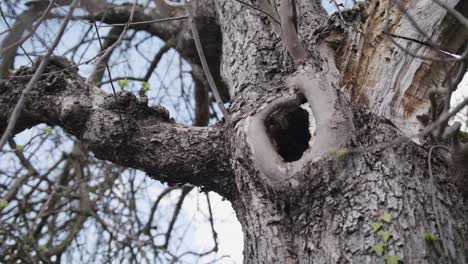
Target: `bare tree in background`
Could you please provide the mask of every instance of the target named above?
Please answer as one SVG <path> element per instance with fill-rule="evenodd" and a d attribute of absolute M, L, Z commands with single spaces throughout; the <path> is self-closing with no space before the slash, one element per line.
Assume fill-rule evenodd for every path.
<path fill-rule="evenodd" d="M 1 181 L 0 252 L 0 262 L 5 263 L 79 263 L 114 263 L 118 262 L 141 263 L 192 263 L 196 260 L 216 260 L 222 258 L 213 254 L 218 250 L 217 235 L 213 226 L 213 217 L 208 194 L 204 194 L 208 205 L 197 218 L 184 212 L 182 207 L 194 185 L 175 185 L 164 188 L 148 178 L 142 178 L 136 170 L 128 169 L 94 158 L 80 141 L 65 135 L 61 130 L 50 127 L 39 126 L 30 131 L 30 136 L 22 145 L 11 139 L 7 140 L 10 150 L 1 154 L 0 177 Z M 127 90 L 139 89 L 142 96 L 148 99 L 172 102 L 174 108 L 185 108 L 181 120 L 205 127 L 210 119 L 208 94 L 197 85 L 198 93 L 194 104 L 190 93 L 195 89 L 190 82 L 190 69 L 178 56 L 174 61 L 174 52 L 169 52 L 176 42 L 170 40 L 159 49 L 152 60 L 144 57 L 148 73 L 138 82 L 128 84 Z M 1 65 L 2 78 L 6 77 L 13 68 L 15 57 L 19 60 L 41 53 L 49 39 L 39 36 L 39 32 L 55 34 L 54 29 L 60 26 L 61 19 L 54 20 L 54 16 L 61 16 L 67 12 L 66 3 L 42 1 L 29 2 L 25 11 L 12 1 L 1 4 L 6 29 L 3 33 Z M 97 26 L 91 20 L 73 29 L 64 39 L 79 35 L 59 51 L 80 61 L 87 56 L 87 48 L 104 51 L 116 43 L 125 27 L 97 28 L 105 33 L 102 38 L 95 30 Z M 129 42 L 128 46 L 116 50 L 122 56 L 116 63 L 126 61 L 124 67 L 129 67 L 134 62 L 128 59 L 139 48 L 147 49 L 155 44 L 146 34 L 137 35 L 135 31 L 122 43 Z M 200 218 L 204 218 L 213 231 L 206 236 L 205 249 L 187 245 L 192 239 L 186 229 L 195 228 Z M 90 76 L 90 81 L 106 89 L 105 83 L 110 81 L 106 66 L 114 73 L 126 73 L 114 65 L 108 66 L 110 53 L 101 62 Z M 165 62 L 168 68 L 177 69 L 179 73 L 168 76 L 170 82 L 158 80 L 156 86 L 162 86 L 158 92 L 151 88 L 150 79 L 154 70 L 165 54 L 171 57 Z M 20 44 L 27 40 L 31 42 L 33 51 L 25 51 Z M 167 86 L 182 90 L 182 94 L 172 93 L 168 95 Z M 51 64 L 69 63 L 53 56 Z M 83 7 L 89 9 L 88 3 L 83 3 Z"/>
<path fill-rule="evenodd" d="M 244 231 L 244 263 L 467 263 L 465 204 L 468 149 L 459 123 L 449 124 L 449 120 L 468 103 L 468 98 L 451 108 L 451 97 L 466 72 L 468 19 L 468 3 L 457 0 L 401 0 L 369 1 L 358 4 L 351 10 L 343 10 L 337 1 L 331 1 L 341 10 L 329 18 L 318 0 L 289 0 L 194 0 L 190 2 L 162 0 L 136 3 L 93 2 L 80 5 L 75 1 L 31 1 L 28 7 L 44 10 L 37 16 L 8 13 L 16 18 L 2 44 L 2 80 L 0 84 L 0 129 L 3 141 L 26 129 L 42 123 L 61 128 L 78 139 L 72 154 L 74 167 L 62 171 L 73 174 L 74 190 L 59 203 L 54 197 L 63 191 L 59 180 L 36 175 L 50 186 L 46 200 L 20 199 L 29 206 L 10 217 L 33 217 L 24 221 L 27 235 L 20 237 L 13 232 L 4 236 L 16 241 L 9 250 L 18 258 L 27 257 L 48 261 L 55 251 L 75 237 L 76 225 L 91 217 L 106 232 L 109 225 L 105 208 L 97 208 L 98 201 L 111 197 L 106 192 L 93 194 L 91 176 L 84 176 L 90 151 L 97 159 L 144 171 L 151 178 L 177 186 L 182 185 L 182 198 L 194 186 L 216 192 L 231 202 Z M 176 123 L 167 110 L 151 97 L 148 89 L 166 76 L 151 79 L 161 57 L 172 46 L 190 66 L 190 71 L 181 69 L 180 73 L 192 76 L 195 111 L 194 126 Z M 167 244 L 157 245 L 143 223 L 125 227 L 125 241 L 115 238 L 112 243 L 150 262 L 166 249 Z M 73 235 L 48 242 L 34 239 L 34 232 L 41 224 L 49 226 L 38 232 L 54 231 L 71 222 L 66 233 Z M 60 20 L 56 36 L 44 40 L 35 28 L 49 19 Z M 166 42 L 159 51 L 141 50 L 139 44 L 157 37 Z M 85 35 L 75 44 L 62 36 L 73 27 L 81 27 Z M 72 47 L 67 55 L 72 61 L 51 55 L 60 42 Z M 140 54 L 148 67 L 143 71 L 131 63 L 130 48 Z M 32 57 L 29 66 L 10 71 L 17 55 Z M 76 65 L 93 64 L 94 68 L 85 79 Z M 76 210 L 59 217 L 56 212 L 73 202 Z M 138 187 L 122 183 L 126 193 L 138 194 Z M 209 118 L 221 114 L 223 119 L 206 128 Z M 7 189 L 14 187 L 21 177 L 15 176 L 8 183 Z M 128 88 L 130 80 L 142 87 L 138 92 Z M 19 155 L 21 151 L 10 139 L 10 149 Z M 110 27 L 107 37 L 98 35 L 104 26 Z M 66 220 L 60 227 L 54 226 L 54 217 Z M 156 94 L 174 92 L 161 86 Z M 181 82 L 181 98 L 189 94 Z M 32 242 L 30 248 L 22 248 L 25 239 Z M 8 205 L 3 210 L 17 210 L 21 207 Z M 28 43 L 36 44 L 34 52 L 28 51 Z M 94 44 L 101 52 L 88 48 Z M 173 109 L 173 115 L 184 109 Z M 73 7 L 80 11 L 72 15 Z"/>

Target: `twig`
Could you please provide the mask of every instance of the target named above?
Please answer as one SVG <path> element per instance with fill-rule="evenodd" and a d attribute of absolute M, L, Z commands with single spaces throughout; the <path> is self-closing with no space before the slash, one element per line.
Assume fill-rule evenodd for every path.
<path fill-rule="evenodd" d="M 173 47 L 176 45 L 176 41 L 173 37 L 172 39 L 169 39 L 159 50 L 152 61 L 144 77 L 143 76 L 143 81 L 144 81 L 148 82 L 152 74 L 156 68 L 163 55 Z"/>
<path fill-rule="evenodd" d="M 215 244 L 213 249 L 216 253 L 218 250 L 218 243 L 217 239 L 218 235 L 216 231 L 215 232 L 213 216 L 210 199 L 209 196 L 209 192 L 205 193 L 207 201 L 207 203 L 209 211 L 209 219 L 212 232 L 214 244 Z"/>
<path fill-rule="evenodd" d="M 97 65 L 101 65 L 103 60 L 105 60 L 105 59 L 122 40 L 129 26 L 129 24 L 133 19 L 136 3 L 134 3 L 132 7 L 132 8 L 129 20 L 124 29 L 115 43 L 114 43 L 108 48 L 106 50 L 103 55 L 99 58 L 96 64 Z M 94 75 L 94 71 L 97 71 L 96 67 L 93 71 L 93 72 L 87 80 L 87 83 L 89 83 L 90 79 L 90 77 Z M 115 96 L 115 92 L 114 90 L 114 94 Z M 96 26 L 95 26 L 96 28 L 98 27 Z"/>
<path fill-rule="evenodd" d="M 456 18 L 467 30 L 468 28 L 468 18 L 467 18 L 462 14 L 455 9 L 444 3 L 439 0 L 432 0 L 432 1 L 446 9 L 448 12 L 450 14 Z"/>
<path fill-rule="evenodd" d="M 385 148 L 390 147 L 394 145 L 399 144 L 410 139 L 426 136 L 427 135 L 439 127 L 443 123 L 447 121 L 452 117 L 458 113 L 463 108 L 468 105 L 468 96 L 459 104 L 449 112 L 444 113 L 440 115 L 437 121 L 432 123 L 428 126 L 422 131 L 418 133 L 412 135 L 406 136 L 402 136 L 390 141 L 377 144 L 373 145 L 374 146 L 367 147 L 348 149 L 346 153 L 360 153 L 370 151 L 374 151 Z"/>
<path fill-rule="evenodd" d="M 144 21 L 135 22 L 127 23 L 122 23 L 110 24 L 99 26 L 100 27 L 105 27 L 122 26 L 126 26 L 127 24 L 131 26 L 135 25 L 150 24 L 158 23 L 163 22 L 179 20 L 187 19 L 188 17 L 187 15 L 183 15 L 185 16 L 171 17 L 167 18 L 159 19 Z"/>
<path fill-rule="evenodd" d="M 170 222 L 167 230 L 165 234 L 165 241 L 163 247 L 165 249 L 169 248 L 168 247 L 169 242 L 174 225 L 177 219 L 181 209 L 184 201 L 187 195 L 193 188 L 193 186 L 187 185 L 186 185 L 181 188 L 181 194 L 175 208 Z"/>
<path fill-rule="evenodd" d="M 422 30 L 412 16 L 407 13 L 399 0 L 393 0 L 397 5 L 401 12 L 403 12 L 405 16 L 415 29 L 428 40 L 424 45 L 429 46 L 440 53 L 441 56 L 436 57 L 432 56 L 425 56 L 416 54 L 408 49 L 404 47 L 392 38 L 391 39 L 394 45 L 408 54 L 414 57 L 426 60 L 436 61 L 443 62 L 449 62 L 465 60 L 468 55 L 468 49 L 461 55 L 454 56 L 450 52 L 450 59 L 443 55 L 447 55 L 447 52 L 442 51 L 430 38 L 427 33 Z M 389 1 L 386 9 L 384 31 L 386 34 L 390 34 L 389 27 L 390 24 L 389 15 L 392 1 Z M 410 39 L 413 41 L 415 39 Z"/>
<path fill-rule="evenodd" d="M 406 40 L 414 42 L 425 46 L 432 47 L 429 43 L 412 38 L 404 36 L 397 35 L 392 33 L 387 33 L 392 37 Z M 453 54 L 453 53 L 446 51 L 442 49 L 440 49 L 440 51 L 447 55 L 448 55 L 457 59 L 459 59 L 463 56 L 457 54 Z"/>
<path fill-rule="evenodd" d="M 144 233 L 148 235 L 150 235 L 150 231 L 153 223 L 154 216 L 160 202 L 164 196 L 176 189 L 175 187 L 169 187 L 167 188 L 161 192 L 156 200 L 153 204 L 150 210 L 149 217 L 147 221 L 145 226 L 137 233 L 138 237 L 141 233 Z"/>
<path fill-rule="evenodd" d="M 112 77 L 106 58 L 110 57 L 110 53 L 106 52 L 110 50 L 113 45 L 112 44 L 100 58 L 97 63 L 95 69 L 88 79 L 88 80 L 92 80 L 94 76 L 98 74 L 98 69 L 100 64 L 104 62 L 107 72 L 109 76 L 110 82 L 112 89 L 114 98 L 117 103 L 119 103 L 116 94 L 116 90 L 114 86 L 114 81 L 113 83 Z M 119 121 L 121 125 L 122 131 L 123 134 L 126 135 L 125 127 L 124 127 L 122 115 L 120 109 L 118 111 L 119 117 Z M 100 36 L 99 31 L 95 22 L 94 23 L 94 24 L 99 44 L 101 49 L 103 49 L 103 45 Z M 125 30 L 124 30 L 120 36 L 122 36 L 125 32 Z M 121 38 L 119 36 L 118 42 Z"/>
<path fill-rule="evenodd" d="M 121 27 L 112 27 L 110 31 L 108 32 L 107 39 L 103 42 L 96 24 L 94 21 L 92 29 L 94 28 L 100 48 L 101 52 L 105 52 L 111 45 L 116 42 L 124 29 Z M 102 65 L 97 65 L 93 66 L 98 69 L 89 77 L 91 83 L 96 84 L 100 81 L 101 83 L 110 59 L 111 55 L 110 53 L 105 59 L 101 61 Z M 92 39 L 89 43 L 93 43 Z M 83 43 L 80 43 L 80 47 L 81 45 Z"/>
<path fill-rule="evenodd" d="M 234 0 L 236 1 L 251 8 L 260 12 L 264 14 L 270 18 L 274 21 L 279 24 L 281 24 L 279 20 L 267 12 L 259 8 L 252 5 L 241 0 Z"/>
<path fill-rule="evenodd" d="M 114 98 L 118 104 L 118 100 L 115 87 L 113 83 L 111 73 L 108 65 L 106 61 L 107 58 L 118 44 L 121 42 L 133 18 L 136 5 L 136 2 L 134 2 L 132 7 L 130 16 L 128 21 L 125 27 L 119 37 L 111 46 L 107 48 L 103 55 L 99 58 L 94 69 L 92 73 L 88 78 L 86 82 L 89 83 L 92 79 L 92 78 L 96 73 L 99 69 L 99 65 L 104 64 L 106 65 L 106 69 L 109 76 Z M 126 135 L 125 127 L 124 127 L 122 115 L 119 109 L 119 119 L 122 129 L 123 134 Z M 98 28 L 95 22 L 93 22 L 95 27 L 101 49 L 103 48 L 102 42 L 100 37 Z"/>
<path fill-rule="evenodd" d="M 330 0 L 331 3 L 332 1 L 337 9 L 338 15 L 339 13 L 340 19 L 341 19 L 344 24 L 345 22 L 345 21 L 342 15 L 342 13 L 340 9 L 340 6 L 343 6 L 343 4 L 339 4 L 335 1 L 337 0 Z"/>
<path fill-rule="evenodd" d="M 400 0 L 393 0 L 396 4 L 398 8 L 404 15 L 415 29 L 428 41 L 426 42 L 422 42 L 406 37 L 398 37 L 405 39 L 418 42 L 420 44 L 428 46 L 437 51 L 439 55 L 435 57 L 420 56 L 398 44 L 392 37 L 391 40 L 394 44 L 408 54 L 414 57 L 429 60 L 445 62 L 456 61 L 466 61 L 468 54 L 468 48 L 463 52 L 461 56 L 455 55 L 442 50 L 418 24 L 415 20 L 405 9 Z M 452 94 L 456 89 L 456 87 L 461 80 L 460 73 L 455 77 L 455 83 L 449 76 L 449 71 L 444 63 L 444 69 L 448 77 L 448 87 L 446 90 L 445 102 L 443 114 L 447 114 L 450 109 L 450 103 Z M 438 130 L 436 134 L 436 140 L 440 140 L 448 124 L 448 119 L 447 119 L 438 125 Z M 390 0 L 386 9 L 384 32 L 389 34 L 389 13 L 391 5 Z M 435 98 L 431 98 L 431 104 L 435 105 Z M 459 12 L 454 14 L 453 9 L 451 14 L 460 16 Z M 453 58 L 446 58 L 447 54 Z M 451 7 L 443 6 L 449 9 Z M 460 22 L 464 23 L 461 19 Z"/>

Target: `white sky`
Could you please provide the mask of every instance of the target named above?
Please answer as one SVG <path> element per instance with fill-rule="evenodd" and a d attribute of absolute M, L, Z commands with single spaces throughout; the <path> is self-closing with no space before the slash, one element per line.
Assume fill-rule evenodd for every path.
<path fill-rule="evenodd" d="M 242 251 L 243 249 L 243 234 L 241 226 L 236 217 L 231 205 L 229 201 L 222 201 L 222 197 L 215 193 L 211 192 L 210 195 L 210 199 L 213 213 L 215 214 L 215 219 L 214 219 L 216 231 L 218 232 L 219 242 L 219 251 L 218 256 L 229 255 L 231 258 L 223 258 L 216 263 L 231 264 L 236 263 L 241 264 L 243 259 Z M 202 248 L 210 248 L 212 244 L 212 233 L 209 225 L 205 224 L 197 229 L 195 235 L 197 239 L 194 241 Z M 184 204 L 184 210 L 193 210 L 197 208 L 195 196 L 198 195 L 193 191 L 191 199 Z M 199 199 L 201 209 L 202 208 L 207 208 L 206 203 L 206 199 Z"/>
<path fill-rule="evenodd" d="M 451 103 L 453 108 L 453 106 L 455 106 L 462 101 L 467 97 L 468 97 L 468 74 L 465 74 L 465 75 L 461 83 L 459 84 L 458 89 L 454 92 Z M 461 123 L 462 125 L 462 130 L 467 131 L 468 128 L 467 125 L 468 107 L 466 107 L 460 111 L 453 119 L 453 121 L 457 121 Z"/>

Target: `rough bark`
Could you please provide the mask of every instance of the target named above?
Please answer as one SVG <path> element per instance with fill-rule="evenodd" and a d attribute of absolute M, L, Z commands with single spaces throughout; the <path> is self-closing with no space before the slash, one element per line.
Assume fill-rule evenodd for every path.
<path fill-rule="evenodd" d="M 302 263 L 382 263 L 383 259 L 376 256 L 371 248 L 383 240 L 372 228 L 373 223 L 379 222 L 384 211 L 392 216 L 391 224 L 386 225 L 393 237 L 385 247 L 385 254 L 397 255 L 406 263 L 450 263 L 440 254 L 440 245 L 436 246 L 424 241 L 423 234 L 428 231 L 437 234 L 448 250 L 452 263 L 465 263 L 466 259 L 464 242 L 466 238 L 465 215 L 462 209 L 463 203 L 458 191 L 450 181 L 446 168 L 439 158 L 433 158 L 433 169 L 436 176 L 436 182 L 432 182 L 427 169 L 427 151 L 409 140 L 404 143 L 378 150 L 349 154 L 343 157 L 329 156 L 305 165 L 301 171 L 271 188 L 252 175 L 259 175 L 255 170 L 240 162 L 235 171 L 235 175 L 244 175 L 238 182 L 238 188 L 244 190 L 236 207 L 246 235 L 244 245 L 245 263 Z M 390 122 L 377 118 L 364 110 L 354 109 L 354 132 L 351 139 L 346 146 L 354 148 L 369 146 L 390 141 L 402 134 Z M 434 184 L 436 190 L 437 204 L 432 204 L 431 188 Z M 244 152 L 243 157 L 247 156 L 248 152 Z"/>
<path fill-rule="evenodd" d="M 391 120 L 406 134 L 415 134 L 421 126 L 415 116 L 425 114 L 430 105 L 428 94 L 431 88 L 447 88 L 447 71 L 450 72 L 459 65 L 425 60 L 409 55 L 394 45 L 390 36 L 384 33 L 385 25 L 385 13 L 388 8 L 388 1 L 370 1 L 370 3 L 356 10 L 348 12 L 348 17 L 352 22 L 345 27 L 335 19 L 325 31 L 334 28 L 330 34 L 326 33 L 322 36 L 327 41 L 333 43 L 337 50 L 337 66 L 340 70 L 340 86 L 349 91 L 354 101 L 367 106 L 375 113 Z M 402 6 L 415 21 L 427 36 L 445 50 L 459 55 L 464 47 L 468 32 L 452 17 L 448 15 L 447 11 L 431 1 L 400 1 Z M 428 41 L 411 23 L 407 16 L 392 4 L 389 13 L 389 33 L 426 42 Z M 434 57 L 438 55 L 437 51 L 425 45 L 402 39 L 394 39 L 401 45 L 418 55 Z M 468 14 L 465 1 L 450 0 L 445 2 L 464 14 Z M 342 31 L 346 34 L 336 34 Z"/>
<path fill-rule="evenodd" d="M 379 221 L 378 212 L 387 211 L 393 218 L 390 228 L 393 238 L 386 248 L 385 254 L 398 256 L 406 263 L 465 263 L 466 259 L 463 205 L 459 190 L 453 184 L 453 178 L 441 162 L 434 166 L 438 179 L 434 184 L 428 177 L 427 150 L 416 145 L 409 140 L 377 151 L 365 151 L 350 155 L 340 161 L 328 155 L 334 149 L 323 150 L 321 158 L 310 161 L 307 150 L 300 160 L 284 164 L 281 160 L 272 158 L 268 168 L 262 168 L 254 157 L 262 148 L 248 142 L 249 125 L 259 113 L 279 100 L 298 93 L 286 81 L 292 70 L 292 65 L 272 30 L 259 15 L 230 1 L 222 1 L 219 5 L 223 36 L 223 74 L 234 96 L 230 111 L 234 117 L 231 132 L 231 160 L 238 188 L 242 193 L 234 204 L 245 233 L 245 263 L 372 263 L 385 261 L 372 252 L 372 247 L 379 243 L 379 237 L 371 228 L 371 223 Z M 346 14 L 349 20 L 346 26 L 335 17 L 320 27 L 313 23 L 320 20 L 320 8 L 310 9 L 309 20 L 303 20 L 299 32 L 311 55 L 311 63 L 316 66 L 314 70 L 332 83 L 353 101 L 369 107 L 372 113 L 363 114 L 355 110 L 351 111 L 354 128 L 348 131 L 351 140 L 341 145 L 352 149 L 371 146 L 406 135 L 410 136 L 421 127 L 415 121 L 416 114 L 427 111 L 427 100 L 424 96 L 427 82 L 421 75 L 421 69 L 431 69 L 423 75 L 441 78 L 441 65 L 416 59 L 390 46 L 390 42 L 382 33 L 382 10 L 376 11 L 379 1 L 374 1 Z M 409 10 L 424 11 L 417 21 L 424 21 L 424 28 L 440 42 L 447 26 L 442 23 L 449 20 L 445 11 L 436 8 L 429 2 L 404 1 Z M 415 32 L 402 17 L 402 13 L 394 10 L 392 16 L 393 30 L 414 36 Z M 438 233 L 442 245 L 434 246 L 424 241 L 423 234 L 427 231 Z M 283 181 L 271 182 L 261 174 L 274 174 L 289 174 Z M 377 56 L 382 50 L 383 43 L 396 54 L 387 57 Z M 387 117 L 398 126 L 399 130 L 389 122 L 374 115 Z M 379 73 L 368 72 L 363 78 L 359 73 L 368 69 Z M 368 100 L 363 101 L 355 94 L 365 94 Z M 377 43 L 371 42 L 374 34 L 380 36 Z M 300 169 L 294 169 L 294 163 L 302 161 Z M 370 51 L 368 60 L 361 59 L 364 53 Z M 432 194 L 437 197 L 436 204 L 432 204 Z M 413 107 L 412 111 L 404 111 L 405 107 Z M 429 53 L 428 49 L 416 47 L 424 52 Z M 355 39 L 360 32 L 368 33 Z M 312 108 L 315 103 L 307 98 Z M 440 248 L 449 252 L 440 254 Z M 398 103 L 388 103 L 390 99 Z M 387 4 L 380 1 L 381 7 Z"/>
<path fill-rule="evenodd" d="M 443 65 L 415 58 L 397 49 L 382 32 L 387 1 L 374 1 L 342 14 L 346 21 L 339 21 L 338 16 L 327 19 L 318 1 L 298 1 L 298 34 L 308 53 L 307 67 L 296 69 L 271 19 L 249 7 L 230 0 L 202 1 L 195 14 L 209 23 L 200 23 L 202 39 L 214 47 L 206 50 L 215 76 L 222 77 L 231 98 L 229 122 L 206 128 L 190 127 L 174 124 L 163 109 L 147 107 L 129 93 L 119 93 L 117 99 L 91 86 L 84 85 L 81 78 L 74 73 L 52 65 L 30 97 L 16 132 L 41 122 L 60 126 L 86 143 L 98 158 L 143 170 L 157 179 L 177 183 L 189 183 L 219 192 L 232 202 L 245 233 L 244 250 L 244 263 L 384 263 L 384 258 L 372 251 L 382 240 L 381 230 L 388 230 L 392 236 L 385 245 L 384 255 L 398 257 L 405 263 L 467 263 L 465 240 L 467 235 L 462 195 L 454 184 L 453 175 L 436 153 L 428 158 L 428 149 L 408 139 L 382 148 L 372 148 L 377 144 L 388 142 L 398 137 L 409 136 L 421 128 L 415 121 L 416 114 L 427 112 L 426 90 L 433 85 L 445 87 Z M 451 20 L 445 11 L 430 1 L 409 1 L 401 1 L 438 45 L 450 45 L 451 52 L 458 50 L 463 43 L 460 27 L 450 27 Z M 4 129 L 10 112 L 33 69 L 22 69 L 0 83 L 0 132 Z M 186 59 L 198 65 L 190 34 L 178 23 L 172 22 L 167 25 L 149 25 L 140 28 L 168 40 L 180 31 L 177 48 Z M 391 9 L 391 32 L 415 38 L 422 38 L 398 9 Z M 432 54 L 431 50 L 416 43 L 407 43 L 409 47 L 422 55 Z M 127 17 L 110 13 L 109 22 L 125 22 Z M 438 241 L 424 241 L 424 232 L 437 234 Z M 372 224 L 383 221 L 380 231 L 373 230 Z M 426 164 L 430 157 L 432 162 L 431 169 Z M 450 4 L 454 6 L 460 1 L 452 0 Z M 434 180 L 429 174 L 429 169 L 434 172 Z M 196 78 L 199 86 L 204 78 Z"/>
<path fill-rule="evenodd" d="M 124 166 L 138 168 L 155 178 L 164 182 L 175 183 L 189 183 L 222 193 L 228 197 L 235 195 L 236 191 L 230 187 L 231 176 L 228 162 L 222 150 L 224 144 L 222 134 L 221 125 L 207 128 L 179 125 L 174 123 L 166 109 L 160 106 L 148 107 L 145 101 L 141 101 L 131 93 L 121 92 L 115 97 L 91 85 L 86 85 L 84 79 L 72 71 L 63 68 L 63 64 L 56 66 L 52 60 L 49 67 L 28 97 L 26 105 L 16 129 L 16 133 L 39 123 L 45 123 L 51 126 L 59 126 L 82 141 L 98 158 L 111 161 Z M 0 102 L 2 115 L 0 119 L 0 134 L 6 128 L 8 117 L 28 80 L 34 72 L 34 68 L 22 68 L 7 79 L 0 82 Z"/>

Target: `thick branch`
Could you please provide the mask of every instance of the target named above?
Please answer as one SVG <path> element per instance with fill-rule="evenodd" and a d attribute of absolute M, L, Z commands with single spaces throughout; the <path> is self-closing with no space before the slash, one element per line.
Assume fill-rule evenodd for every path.
<path fill-rule="evenodd" d="M 175 124 L 165 109 L 159 106 L 149 107 L 132 94 L 125 92 L 119 93 L 117 103 L 114 97 L 93 86 L 86 86 L 82 77 L 59 66 L 52 61 L 28 97 L 24 110 L 14 132 L 18 133 L 23 130 L 40 123 L 61 127 L 67 132 L 81 139 L 98 158 L 111 161 L 117 164 L 142 170 L 156 179 L 172 183 L 188 183 L 214 190 L 231 199 L 235 193 L 228 161 L 224 153 L 223 133 L 221 125 L 207 128 L 193 127 Z M 22 68 L 16 73 L 0 83 L 0 133 L 4 132 L 11 112 L 34 69 Z M 119 112 L 122 116 L 124 131 L 120 122 Z"/>

